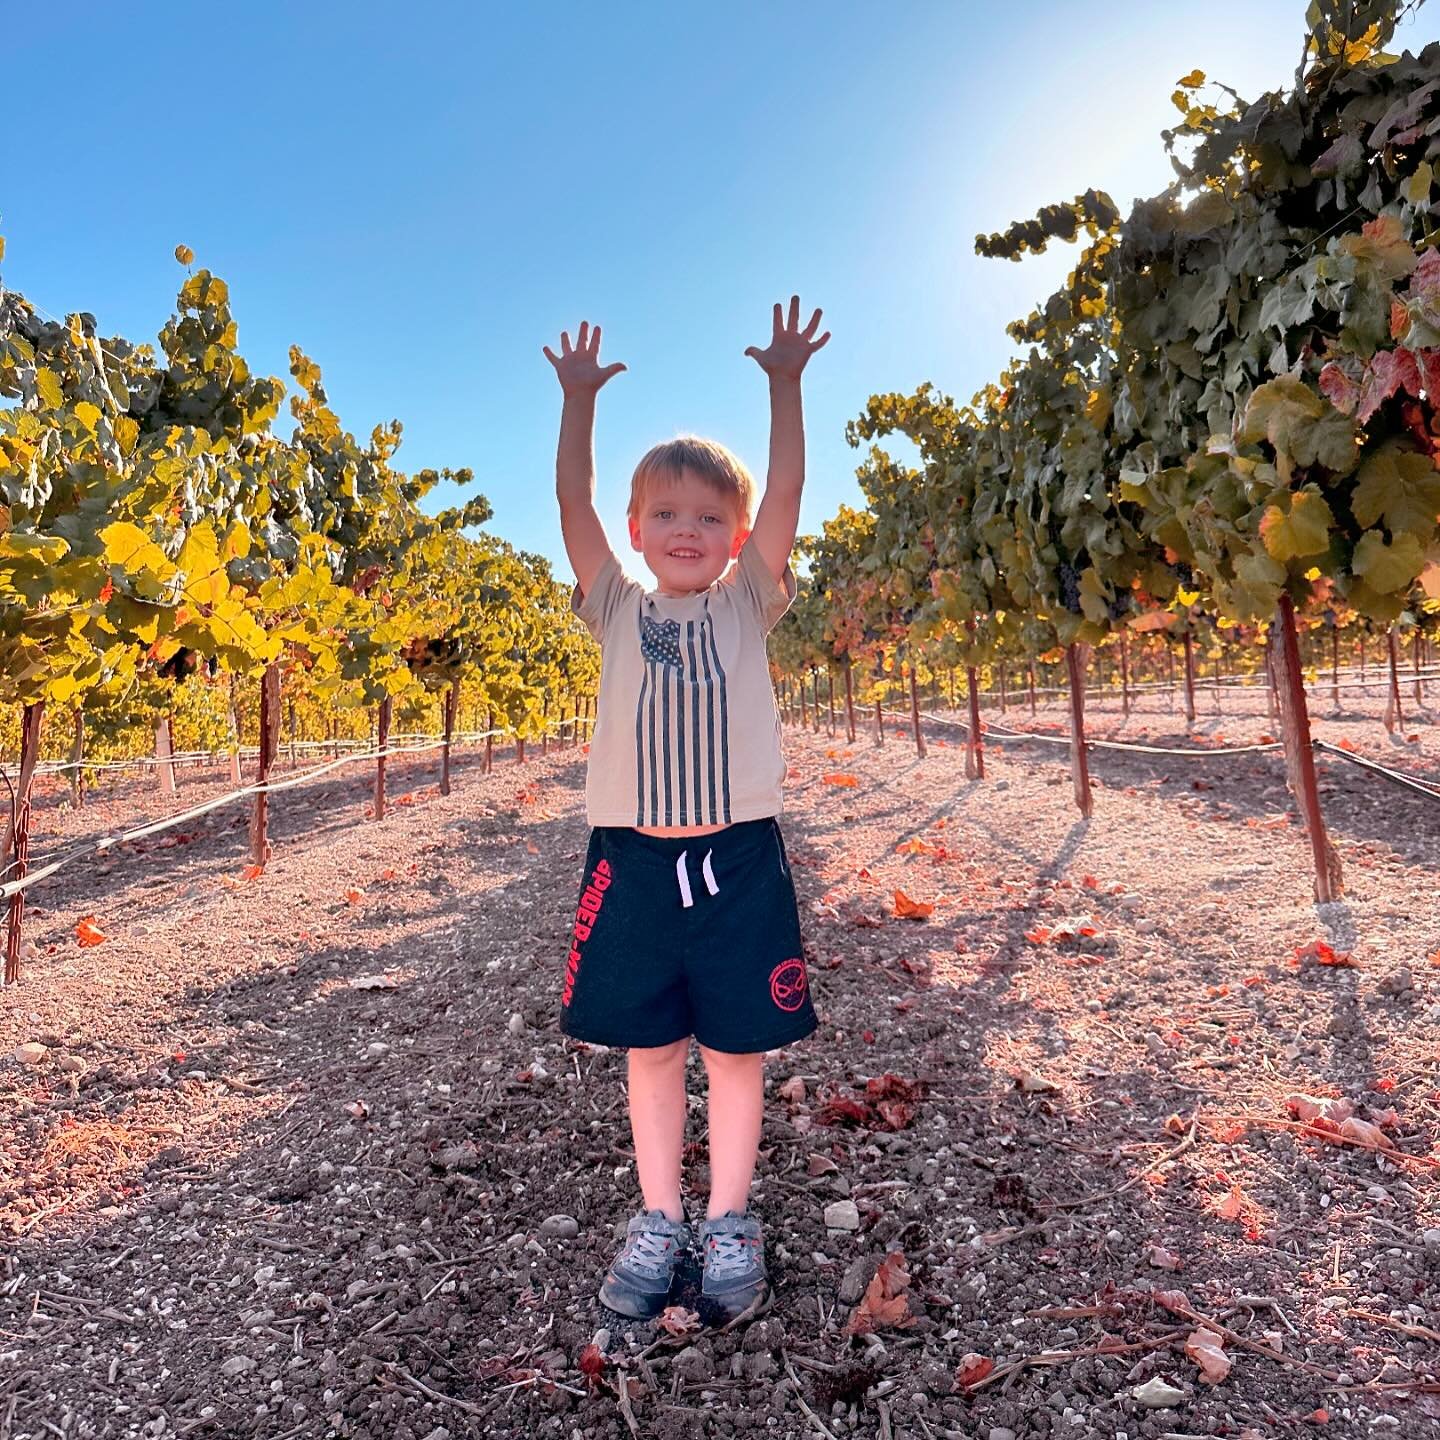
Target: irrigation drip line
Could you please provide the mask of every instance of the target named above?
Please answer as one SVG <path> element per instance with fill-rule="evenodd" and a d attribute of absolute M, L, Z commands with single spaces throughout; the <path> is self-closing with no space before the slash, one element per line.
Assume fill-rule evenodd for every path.
<path fill-rule="evenodd" d="M 272 794 L 308 783 L 331 771 L 348 764 L 395 755 L 417 754 L 444 748 L 443 738 L 416 745 L 391 746 L 341 757 L 277 781 L 249 785 L 160 820 L 126 830 L 117 834 L 84 841 L 68 849 L 37 858 L 42 863 L 21 878 L 0 883 L 0 901 L 6 900 L 86 855 L 102 853 L 118 845 L 169 829 L 241 799 L 260 793 Z M 569 721 L 556 721 L 547 730 L 561 729 Z"/>
<path fill-rule="evenodd" d="M 1316 739 L 1311 741 L 1314 749 L 1335 756 L 1361 768 L 1375 772 L 1394 782 L 1415 790 L 1432 798 L 1440 799 L 1440 784 L 1423 780 L 1348 751 L 1330 742 Z"/>
<path fill-rule="evenodd" d="M 1365 758 L 1330 742 L 1311 737 L 1312 749 L 1341 759 L 1373 772 L 1431 798 L 1440 799 L 1440 783 L 1427 781 Z M 1187 749 L 1151 746 L 1086 738 L 1086 747 L 1194 758 L 1282 750 L 1284 745 L 1280 742 L 1241 746 L 1216 747 L 1211 749 Z M 1043 735 L 1033 732 L 996 732 L 987 723 L 983 735 L 1002 742 L 1016 740 L 1023 742 L 1034 740 L 1067 746 L 1071 743 L 1069 737 Z M 932 723 L 952 726 L 969 731 L 967 722 L 926 715 L 924 719 Z M 889 710 L 884 713 L 910 720 L 909 712 Z"/>

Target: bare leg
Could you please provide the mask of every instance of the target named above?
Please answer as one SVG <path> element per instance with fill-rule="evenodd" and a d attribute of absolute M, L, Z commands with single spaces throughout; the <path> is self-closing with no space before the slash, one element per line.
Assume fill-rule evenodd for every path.
<path fill-rule="evenodd" d="M 706 1218 L 712 1219 L 729 1211 L 745 1212 L 757 1158 L 763 1114 L 763 1053 L 732 1054 L 710 1050 L 702 1044 L 699 1048 L 709 1077 L 708 1112 L 711 1186 Z"/>
<path fill-rule="evenodd" d="M 689 1036 L 668 1046 L 628 1049 L 628 1098 L 638 1175 L 646 1209 L 661 1209 L 671 1221 L 683 1219 L 680 1180 L 686 1112 L 685 1072 L 690 1042 Z"/>

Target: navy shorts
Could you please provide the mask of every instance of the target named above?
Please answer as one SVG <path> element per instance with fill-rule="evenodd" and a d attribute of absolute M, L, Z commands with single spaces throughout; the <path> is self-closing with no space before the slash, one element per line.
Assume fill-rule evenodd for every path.
<path fill-rule="evenodd" d="M 776 818 L 739 822 L 707 835 L 679 837 L 649 836 L 623 825 L 592 828 L 562 986 L 560 1030 L 576 1039 L 610 1047 L 658 1047 L 694 1035 L 700 1044 L 720 1052 L 749 1053 L 768 1051 L 811 1034 L 818 1025 L 809 990 L 792 875 Z"/>

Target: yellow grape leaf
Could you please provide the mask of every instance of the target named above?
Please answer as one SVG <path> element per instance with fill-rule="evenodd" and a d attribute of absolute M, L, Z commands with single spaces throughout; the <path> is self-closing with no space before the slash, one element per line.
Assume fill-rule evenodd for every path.
<path fill-rule="evenodd" d="M 73 412 L 76 416 L 87 429 L 93 432 L 101 419 L 102 411 L 92 403 L 87 401 L 78 401 L 73 408 Z"/>
<path fill-rule="evenodd" d="M 1285 562 L 1292 558 L 1322 553 L 1329 548 L 1329 531 L 1335 517 L 1318 489 L 1307 487 L 1289 496 L 1288 512 L 1281 504 L 1272 504 L 1266 508 L 1260 523 L 1260 536 L 1269 555 L 1277 561 Z"/>
<path fill-rule="evenodd" d="M 194 252 L 187 246 L 180 244 L 175 247 L 174 255 L 177 261 L 181 264 L 187 266 L 191 265 L 194 259 Z"/>
<path fill-rule="evenodd" d="M 46 367 L 37 367 L 35 374 L 35 388 L 48 408 L 60 408 L 63 402 L 63 393 L 59 378 L 54 371 Z"/>
<path fill-rule="evenodd" d="M 138 422 L 127 415 L 116 416 L 112 422 L 112 429 L 122 452 L 127 455 L 131 454 L 138 438 L 139 428 Z"/>
<path fill-rule="evenodd" d="M 1178 86 L 1193 89 L 1197 88 L 1205 83 L 1206 77 L 1205 72 L 1197 68 L 1182 77 L 1176 82 Z"/>
<path fill-rule="evenodd" d="M 160 548 L 142 529 L 130 522 L 117 521 L 100 530 L 99 536 L 104 546 L 104 558 L 108 563 L 118 565 L 131 574 L 150 569 L 163 579 L 174 574 L 174 567 Z"/>

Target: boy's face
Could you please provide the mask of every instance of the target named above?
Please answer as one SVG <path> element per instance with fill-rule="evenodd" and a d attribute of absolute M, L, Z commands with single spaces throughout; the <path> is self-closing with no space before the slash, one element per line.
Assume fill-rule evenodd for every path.
<path fill-rule="evenodd" d="M 749 531 L 741 528 L 735 504 L 687 468 L 677 478 L 654 481 L 637 515 L 628 519 L 632 544 L 658 579 L 660 593 L 680 595 L 706 590 L 725 570 L 740 549 Z"/>

